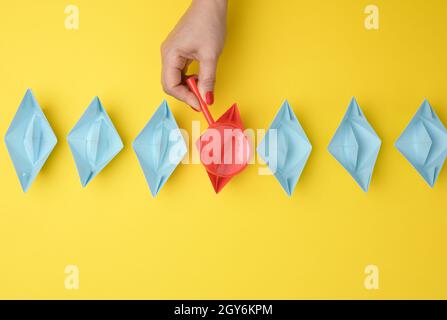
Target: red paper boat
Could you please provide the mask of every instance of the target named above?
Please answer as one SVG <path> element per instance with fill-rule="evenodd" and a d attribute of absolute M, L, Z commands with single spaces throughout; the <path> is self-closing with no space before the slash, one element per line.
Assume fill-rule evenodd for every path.
<path fill-rule="evenodd" d="M 250 146 L 249 141 L 244 132 L 244 128 L 237 105 L 235 104 L 229 109 L 216 121 L 212 117 L 205 102 L 202 99 L 196 84 L 196 77 L 190 77 L 186 81 L 190 89 L 196 96 L 199 101 L 202 111 L 209 124 L 209 128 L 205 132 L 199 139 L 196 144 L 199 150 L 201 162 L 205 167 L 216 193 L 219 193 L 228 182 L 236 175 L 245 169 L 248 163 L 250 156 Z"/>

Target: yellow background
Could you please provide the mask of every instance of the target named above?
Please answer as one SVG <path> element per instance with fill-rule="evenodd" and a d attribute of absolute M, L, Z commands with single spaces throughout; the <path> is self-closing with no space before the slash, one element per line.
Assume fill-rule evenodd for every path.
<path fill-rule="evenodd" d="M 313 145 L 313 151 L 293 196 L 289 199 L 273 176 L 258 176 L 258 165 L 254 165 L 232 181 L 217 197 L 201 165 L 180 165 L 156 199 L 152 198 L 131 144 L 165 96 L 161 89 L 159 46 L 188 5 L 189 0 L 139 1 L 76 0 L 0 1 L 0 132 L 3 137 L 27 88 L 32 88 L 60 141 L 28 193 L 23 194 L 3 141 L 0 146 L 0 298 L 282 298 L 447 298 L 447 232 L 447 172 L 442 172 L 433 191 L 392 145 L 426 97 L 447 124 L 447 42 L 447 2 L 443 0 L 367 0 L 288 1 L 230 0 L 228 40 L 219 64 L 214 115 L 220 115 L 234 102 L 238 102 L 246 127 L 267 129 L 284 99 L 288 99 Z M 124 141 L 125 149 L 83 190 L 65 138 L 94 96 L 98 94 Z M 369 192 L 365 193 L 325 149 L 354 95 L 383 142 Z M 203 118 L 180 102 L 167 98 L 180 126 L 190 130 L 192 120 L 199 120 L 205 125 Z M 364 268 L 371 263 L 380 268 L 380 290 L 370 292 L 364 288 Z M 380 6 L 380 31 L 366 31 L 364 9 L 369 3 Z M 76 264 L 80 270 L 80 290 L 71 291 L 64 289 L 65 265 Z M 80 8 L 80 30 L 66 31 L 64 8 L 71 3 Z"/>

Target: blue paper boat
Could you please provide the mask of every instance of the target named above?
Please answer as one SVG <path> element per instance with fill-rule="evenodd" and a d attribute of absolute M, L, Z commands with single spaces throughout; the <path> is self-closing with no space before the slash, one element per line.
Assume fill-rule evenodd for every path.
<path fill-rule="evenodd" d="M 68 135 L 67 139 L 69 144 L 75 161 L 83 188 L 123 149 L 123 144 L 119 135 L 112 122 L 101 103 L 98 97 L 96 96 L 75 126 Z"/>
<path fill-rule="evenodd" d="M 162 103 L 133 143 L 133 147 L 143 171 L 153 196 L 155 197 L 181 161 L 187 152 L 187 147 L 180 130 L 172 113 L 166 101 Z"/>
<path fill-rule="evenodd" d="M 420 174 L 429 185 L 433 187 L 438 177 L 447 156 L 447 131 L 444 126 L 427 100 L 425 100 L 419 109 L 395 144 L 396 147 Z"/>
<path fill-rule="evenodd" d="M 310 155 L 312 146 L 287 100 L 286 100 L 281 107 L 264 138 L 259 145 L 257 151 L 260 156 L 268 166 L 288 195 L 291 196 Z"/>
<path fill-rule="evenodd" d="M 57 139 L 51 127 L 34 96 L 31 90 L 28 89 L 10 126 L 5 136 L 5 142 L 9 153 L 12 160 L 23 191 L 27 191 L 38 174 L 57 143 Z"/>
<path fill-rule="evenodd" d="M 353 97 L 345 115 L 330 144 L 328 150 L 351 175 L 364 191 L 368 191 L 373 171 L 381 145 L 380 139 L 365 117 L 356 100 Z"/>

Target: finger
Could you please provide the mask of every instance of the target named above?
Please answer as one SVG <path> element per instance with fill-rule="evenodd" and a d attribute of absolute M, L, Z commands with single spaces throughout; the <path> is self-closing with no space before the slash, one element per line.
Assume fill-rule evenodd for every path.
<path fill-rule="evenodd" d="M 171 95 L 180 100 L 183 101 L 193 108 L 196 112 L 201 110 L 197 99 L 193 93 L 184 85 L 179 85 L 173 88 L 173 92 Z"/>
<path fill-rule="evenodd" d="M 208 105 L 212 105 L 214 102 L 214 89 L 216 74 L 217 63 L 217 59 L 212 58 L 210 59 L 204 59 L 199 62 L 199 76 L 198 87 L 203 99 L 205 100 Z"/>
<path fill-rule="evenodd" d="M 200 110 L 199 104 L 194 94 L 190 92 L 187 88 L 182 82 L 182 75 L 185 69 L 189 64 L 187 59 L 180 56 L 173 56 L 169 57 L 166 57 L 163 62 L 162 73 L 162 82 L 163 88 L 166 93 L 188 104 L 196 110 Z"/>

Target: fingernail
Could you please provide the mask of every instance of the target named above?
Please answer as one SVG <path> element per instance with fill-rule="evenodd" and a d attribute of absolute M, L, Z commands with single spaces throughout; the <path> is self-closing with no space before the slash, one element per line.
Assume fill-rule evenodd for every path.
<path fill-rule="evenodd" d="M 208 91 L 205 95 L 205 99 L 207 104 L 210 105 L 212 105 L 214 102 L 214 93 L 212 91 Z"/>

